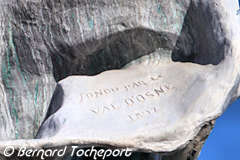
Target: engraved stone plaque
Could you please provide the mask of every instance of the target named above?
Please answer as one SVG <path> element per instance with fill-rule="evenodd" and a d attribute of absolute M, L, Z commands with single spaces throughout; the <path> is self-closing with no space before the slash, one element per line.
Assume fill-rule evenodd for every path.
<path fill-rule="evenodd" d="M 85 143 L 95 143 L 122 146 L 134 147 L 134 149 L 140 149 L 156 151 L 168 151 L 176 149 L 183 139 L 186 141 L 190 137 L 199 129 L 204 122 L 209 121 L 222 112 L 222 107 L 217 107 L 220 103 L 214 99 L 217 92 L 219 98 L 223 100 L 225 95 L 221 92 L 223 83 L 227 79 L 221 78 L 222 82 L 215 83 L 216 77 L 223 76 L 217 74 L 224 65 L 214 66 L 205 66 L 189 63 L 172 62 L 170 56 L 165 55 L 170 52 L 162 49 L 152 54 L 143 57 L 133 62 L 120 70 L 107 71 L 95 76 L 71 76 L 59 82 L 57 91 L 64 97 L 57 95 L 53 97 L 47 119 L 40 128 L 37 139 L 53 138 L 61 141 L 62 137 L 70 142 L 75 141 Z M 162 53 L 164 56 L 157 56 Z"/>

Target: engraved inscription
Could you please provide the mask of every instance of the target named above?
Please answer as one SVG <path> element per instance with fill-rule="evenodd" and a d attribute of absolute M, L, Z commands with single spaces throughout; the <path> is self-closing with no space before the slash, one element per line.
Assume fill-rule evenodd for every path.
<path fill-rule="evenodd" d="M 148 79 L 136 81 L 125 85 L 119 86 L 112 88 L 103 89 L 99 89 L 95 91 L 83 94 L 81 94 L 81 98 L 86 100 L 93 101 L 93 105 L 89 107 L 89 111 L 95 116 L 108 114 L 114 111 L 119 111 L 123 110 L 128 112 L 130 112 L 126 114 L 126 118 L 130 121 L 134 122 L 134 121 L 146 118 L 151 115 L 156 113 L 161 110 L 161 106 L 158 106 L 160 100 L 162 96 L 166 96 L 171 90 L 176 89 L 173 86 L 163 81 L 163 76 L 159 74 L 155 76 L 150 76 Z M 103 103 L 97 103 L 98 99 L 96 99 L 102 97 L 111 99 L 111 102 L 107 103 L 107 101 Z M 150 103 L 153 102 L 157 103 L 155 105 Z M 152 106 L 148 106 L 149 102 Z"/>
<path fill-rule="evenodd" d="M 129 90 L 145 86 L 147 86 L 147 83 L 143 81 L 137 81 L 135 82 L 134 82 L 130 84 L 124 85 L 123 87 L 119 88 L 119 87 L 103 89 L 99 89 L 95 91 L 87 93 L 82 93 L 80 96 L 80 101 L 87 100 L 92 100 L 100 97 L 107 96 L 112 94 L 117 93 L 121 91 L 129 91 Z"/>
<path fill-rule="evenodd" d="M 113 104 L 109 104 L 111 105 L 108 105 L 100 107 L 90 109 L 91 112 L 95 114 L 103 114 L 108 111 L 116 110 L 120 108 L 119 106 Z"/>
<path fill-rule="evenodd" d="M 132 121 L 136 121 L 136 120 L 144 118 L 158 112 L 160 110 L 156 107 L 150 107 L 150 108 L 140 112 L 136 112 L 128 115 L 128 118 Z"/>

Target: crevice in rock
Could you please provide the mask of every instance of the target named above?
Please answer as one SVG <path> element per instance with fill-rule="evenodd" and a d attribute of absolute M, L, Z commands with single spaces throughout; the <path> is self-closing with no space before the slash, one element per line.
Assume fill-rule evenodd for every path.
<path fill-rule="evenodd" d="M 195 2 L 191 1 L 191 3 L 189 7 L 186 15 L 184 21 L 183 27 L 180 35 L 177 41 L 176 46 L 173 51 L 172 56 L 173 61 L 180 62 L 190 62 L 199 64 L 204 65 L 211 64 L 216 65 L 220 63 L 224 58 L 225 49 L 229 41 L 225 37 L 226 37 L 220 22 L 220 17 L 219 13 L 215 12 L 213 8 L 209 8 L 214 4 L 210 4 L 207 6 L 201 2 Z"/>
<path fill-rule="evenodd" d="M 142 56 L 147 55 L 155 51 L 156 49 L 161 48 L 172 50 L 174 46 L 177 36 L 173 34 L 164 32 L 158 32 L 151 30 L 143 28 L 136 28 L 134 29 L 127 30 L 120 32 L 118 32 L 102 39 L 98 40 L 89 40 L 82 44 L 78 44 L 74 46 L 69 46 L 59 41 L 56 41 L 55 44 L 60 52 L 58 53 L 52 53 L 52 60 L 54 72 L 54 76 L 57 82 L 58 81 L 68 76 L 73 75 L 95 75 L 104 71 L 108 70 L 117 69 L 121 68 L 128 63 Z"/>

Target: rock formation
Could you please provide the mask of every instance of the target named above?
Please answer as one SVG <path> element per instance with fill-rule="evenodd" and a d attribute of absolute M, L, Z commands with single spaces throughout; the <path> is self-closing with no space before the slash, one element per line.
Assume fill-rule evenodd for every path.
<path fill-rule="evenodd" d="M 133 0 L 129 1 L 113 0 L 9 0 L 0 2 L 1 12 L 1 51 L 0 62 L 1 66 L 0 97 L 1 115 L 0 126 L 0 151 L 2 155 L 6 146 L 34 148 L 58 148 L 66 145 L 126 147 L 138 152 L 159 152 L 163 160 L 177 159 L 181 160 L 196 159 L 203 143 L 210 132 L 216 118 L 220 116 L 229 105 L 240 96 L 240 67 L 239 63 L 240 55 L 238 44 L 240 37 L 240 19 L 235 12 L 238 8 L 238 3 L 224 0 L 185 0 L 181 1 L 173 0 Z"/>
<path fill-rule="evenodd" d="M 27 2 L 6 0 L 0 2 L 1 12 L 0 10 L 1 34 L 0 38 L 1 45 L 0 50 L 0 63 L 1 67 L 0 78 L 0 111 L 1 115 L 0 124 L 0 140 L 29 139 L 34 138 L 45 115 L 53 92 L 56 84 L 52 72 L 53 68 L 49 52 L 46 45 L 42 30 L 40 30 L 39 25 L 36 21 L 38 18 L 34 17 L 33 10 L 29 10 L 29 7 L 34 8 L 36 7 L 33 2 L 29 1 Z"/>

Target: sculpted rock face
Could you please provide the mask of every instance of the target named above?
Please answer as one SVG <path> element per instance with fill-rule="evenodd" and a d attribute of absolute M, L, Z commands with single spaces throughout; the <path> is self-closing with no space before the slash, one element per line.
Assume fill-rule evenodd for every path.
<path fill-rule="evenodd" d="M 136 151 L 152 151 L 166 153 L 181 150 L 202 131 L 204 126 L 222 114 L 229 104 L 239 96 L 240 68 L 239 64 L 240 52 L 238 45 L 240 34 L 239 28 L 240 22 L 234 11 L 238 8 L 237 2 L 194 0 L 177 1 L 173 0 L 165 1 L 140 0 L 128 1 L 109 0 L 87 1 L 63 0 L 57 1 L 45 0 L 41 1 L 10 1 L 0 5 L 3 9 L 2 41 L 1 72 L 2 81 L 1 112 L 3 116 L 1 132 L 3 139 L 13 139 L 16 133 L 21 138 L 32 138 L 38 129 L 37 139 L 31 140 L 3 141 L 0 145 L 0 150 L 8 145 L 38 148 L 44 147 L 48 148 L 74 144 L 126 147 Z M 52 98 L 51 103 L 46 111 L 56 81 L 59 81 Z M 37 104 L 42 104 L 32 111 Z M 39 128 L 44 117 L 45 120 Z"/>
<path fill-rule="evenodd" d="M 57 95 L 53 97 L 46 120 L 41 127 L 38 134 L 38 138 L 52 138 L 59 142 L 68 143 L 100 144 L 122 146 L 127 146 L 135 150 L 140 150 L 162 152 L 168 152 L 173 151 L 187 144 L 199 131 L 204 124 L 215 119 L 221 115 L 231 101 L 236 98 L 239 85 L 239 68 L 235 58 L 239 56 L 237 47 L 235 43 L 235 38 L 240 38 L 231 35 L 230 31 L 235 31 L 235 25 L 239 25 L 240 23 L 228 21 L 228 16 L 219 14 L 218 9 L 231 10 L 222 2 L 218 2 L 192 1 L 189 5 L 185 18 L 185 22 L 181 33 L 175 28 L 167 32 L 171 32 L 164 37 L 170 45 L 164 46 L 164 41 L 160 39 L 159 44 L 151 54 L 142 57 L 130 63 L 121 70 L 117 70 L 107 71 L 93 77 L 81 76 L 71 76 L 59 82 L 57 91 L 61 91 L 61 96 Z M 156 41 L 159 32 L 166 32 L 164 25 L 156 27 L 144 22 L 145 27 L 152 27 L 157 33 L 149 36 Z M 133 44 L 138 44 L 144 48 L 146 45 L 146 40 L 138 41 L 138 39 L 131 39 Z M 157 18 L 153 16 L 148 20 L 157 24 Z M 228 27 L 224 25 L 228 22 L 234 23 Z M 168 17 L 167 22 L 171 25 L 171 17 Z M 178 41 L 173 37 L 180 34 Z M 238 7 L 232 3 L 229 7 Z M 224 23 L 221 16 L 225 16 Z"/>
<path fill-rule="evenodd" d="M 42 33 L 36 24 L 34 24 L 32 17 L 25 14 L 26 10 L 23 10 L 21 4 L 16 1 L 0 1 L 0 24 L 1 22 L 0 31 L 0 69 L 1 67 L 0 78 L 0 140 L 21 139 L 29 139 L 35 136 L 45 115 L 53 93 L 56 84 L 52 72 L 52 64 L 49 53 L 42 37 Z"/>

